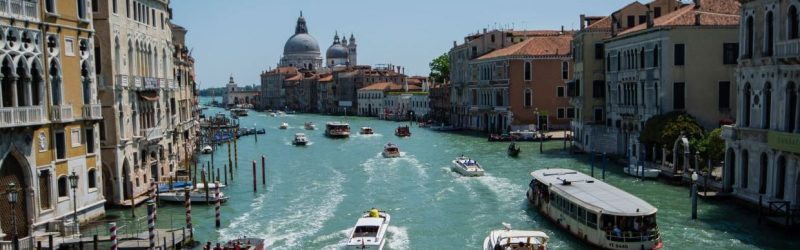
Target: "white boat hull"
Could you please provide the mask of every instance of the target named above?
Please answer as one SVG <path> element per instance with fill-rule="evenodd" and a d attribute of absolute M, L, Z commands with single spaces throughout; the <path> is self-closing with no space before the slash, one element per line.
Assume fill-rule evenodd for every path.
<path fill-rule="evenodd" d="M 466 167 L 454 160 L 453 162 L 452 160 L 453 167 L 452 165 L 453 170 L 464 176 L 471 177 L 475 177 L 482 176 L 484 175 L 484 171 L 482 168 Z"/>
<path fill-rule="evenodd" d="M 400 152 L 389 152 L 386 151 L 382 152 L 383 157 L 388 158 L 396 158 L 401 156 Z"/>
<path fill-rule="evenodd" d="M 636 167 L 624 167 L 624 172 L 629 175 L 637 177 L 652 178 L 657 178 L 660 174 L 661 170 L 657 169 L 644 168 Z"/>
<path fill-rule="evenodd" d="M 374 249 L 381 250 L 383 249 L 386 243 L 386 233 L 388 229 L 391 218 L 391 216 L 384 212 L 380 213 L 384 220 L 379 226 L 375 235 L 371 236 L 356 235 L 356 229 L 360 226 L 365 226 L 357 223 L 350 233 L 346 242 L 345 249 L 352 250 Z M 365 214 L 359 221 L 360 223 L 361 219 L 368 218 L 368 214 Z M 373 226 L 376 224 L 372 224 Z"/>
<path fill-rule="evenodd" d="M 209 190 L 209 196 L 207 200 L 206 198 L 204 189 L 199 191 L 194 191 L 190 193 L 190 200 L 192 203 L 211 202 L 216 202 L 215 194 L 215 190 Z M 183 203 L 185 200 L 185 194 L 179 190 L 178 192 L 174 192 L 160 193 L 158 197 L 159 200 L 169 202 L 174 202 Z M 220 199 L 224 204 L 229 198 L 222 193 L 220 193 Z"/>

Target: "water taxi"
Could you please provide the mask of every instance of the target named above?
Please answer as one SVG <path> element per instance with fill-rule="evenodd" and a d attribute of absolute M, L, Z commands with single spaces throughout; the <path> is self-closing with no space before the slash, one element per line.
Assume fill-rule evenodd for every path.
<path fill-rule="evenodd" d="M 646 168 L 642 166 L 629 165 L 629 166 L 624 168 L 624 173 L 625 173 L 632 176 L 646 178 L 656 178 L 660 175 L 661 171 L 660 169 Z"/>
<path fill-rule="evenodd" d="M 533 250 L 546 249 L 549 238 L 544 232 L 527 230 L 513 230 L 508 227 L 503 230 L 493 230 L 485 239 L 483 245 L 483 250 Z"/>
<path fill-rule="evenodd" d="M 329 122 L 327 123 L 326 124 L 325 135 L 331 137 L 338 138 L 342 138 L 349 137 L 350 133 L 350 129 L 349 124 L 341 122 Z"/>
<path fill-rule="evenodd" d="M 230 112 L 232 116 L 239 117 L 248 116 L 248 112 L 246 109 L 240 108 L 233 108 L 235 109 L 230 109 Z"/>
<path fill-rule="evenodd" d="M 461 156 L 456 158 L 456 159 L 452 161 L 454 170 L 462 175 L 467 176 L 484 176 L 484 169 L 476 161 L 463 156 Z"/>
<path fill-rule="evenodd" d="M 262 250 L 266 249 L 266 240 L 262 238 L 241 238 L 237 239 L 228 241 L 225 245 L 219 246 L 223 250 Z"/>
<path fill-rule="evenodd" d="M 289 125 L 288 123 L 284 122 L 279 126 L 279 129 L 288 129 Z"/>
<path fill-rule="evenodd" d="M 209 145 L 207 145 L 203 147 L 201 151 L 203 155 L 204 154 L 209 154 L 213 152 L 213 148 Z"/>
<path fill-rule="evenodd" d="M 374 208 L 371 210 L 363 214 L 357 221 L 355 226 L 349 235 L 346 244 L 346 249 L 375 249 L 382 250 L 386 242 L 385 236 L 389 225 L 390 219 L 390 215 L 383 211 L 379 211 Z"/>
<path fill-rule="evenodd" d="M 374 132 L 372 128 L 368 127 L 361 127 L 360 134 L 365 135 L 370 135 L 374 134 Z"/>
<path fill-rule="evenodd" d="M 301 133 L 296 133 L 293 142 L 293 145 L 299 146 L 303 146 L 307 145 L 309 141 L 308 140 L 305 134 Z"/>
<path fill-rule="evenodd" d="M 409 126 L 400 126 L 396 129 L 395 134 L 396 136 L 401 137 L 406 137 L 411 136 L 411 134 Z"/>
<path fill-rule="evenodd" d="M 661 249 L 663 246 L 656 220 L 656 208 L 637 197 L 597 179 L 576 171 L 567 169 L 545 169 L 531 172 L 533 178 L 529 185 L 527 197 L 536 209 L 571 234 L 584 241 L 597 247 L 608 249 Z"/>
<path fill-rule="evenodd" d="M 385 146 L 383 151 L 382 154 L 385 158 L 394 158 L 399 157 L 401 156 L 400 151 L 396 144 L 391 143 L 387 143 Z"/>
<path fill-rule="evenodd" d="M 304 124 L 304 128 L 307 130 L 316 130 L 316 125 L 312 122 L 307 122 Z"/>

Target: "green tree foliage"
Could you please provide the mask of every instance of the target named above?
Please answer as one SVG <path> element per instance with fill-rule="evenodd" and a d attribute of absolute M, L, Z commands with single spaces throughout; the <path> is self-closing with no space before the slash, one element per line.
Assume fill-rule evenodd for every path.
<path fill-rule="evenodd" d="M 450 67 L 449 57 L 447 53 L 445 53 L 434 59 L 432 61 L 429 65 L 431 70 L 430 77 L 434 79 L 435 82 L 441 83 L 449 80 L 449 76 L 450 72 L 449 65 Z"/>
<path fill-rule="evenodd" d="M 693 144 L 697 151 L 699 151 L 703 156 L 710 157 L 713 162 L 719 162 L 723 160 L 724 154 L 725 142 L 721 135 L 721 127 L 713 130 L 700 140 L 697 140 L 697 143 Z"/>
<path fill-rule="evenodd" d="M 676 111 L 665 114 L 654 116 L 648 119 L 640 136 L 640 141 L 647 144 L 667 145 L 670 149 L 682 132 L 693 143 L 704 138 L 704 130 L 693 117 L 683 112 Z"/>

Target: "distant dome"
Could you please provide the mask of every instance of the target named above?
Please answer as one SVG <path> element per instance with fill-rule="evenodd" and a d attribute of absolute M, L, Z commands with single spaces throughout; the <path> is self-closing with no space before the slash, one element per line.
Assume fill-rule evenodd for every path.
<path fill-rule="evenodd" d="M 286 43 L 284 49 L 284 55 L 297 54 L 320 54 L 320 49 L 317 40 L 312 36 L 306 33 L 298 33 L 289 38 Z"/>
<path fill-rule="evenodd" d="M 342 45 L 338 43 L 336 43 L 329 47 L 326 53 L 326 58 L 329 59 L 347 59 L 349 54 L 347 48 Z"/>

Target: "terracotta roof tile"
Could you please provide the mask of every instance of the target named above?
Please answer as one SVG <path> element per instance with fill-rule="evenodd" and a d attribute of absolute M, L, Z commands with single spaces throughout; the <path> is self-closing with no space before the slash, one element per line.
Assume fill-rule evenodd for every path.
<path fill-rule="evenodd" d="M 699 26 L 732 26 L 739 25 L 739 11 L 741 6 L 738 0 L 700 0 L 700 7 L 698 8 L 693 4 L 688 4 L 673 12 L 669 13 L 654 20 L 654 27 L 694 26 L 698 24 L 697 19 L 699 16 Z M 620 33 L 619 35 L 624 35 L 647 29 L 647 23 L 636 26 Z"/>
<path fill-rule="evenodd" d="M 322 82 L 329 82 L 333 81 L 333 75 L 331 74 L 327 74 L 320 76 L 319 81 Z"/>
<path fill-rule="evenodd" d="M 529 38 L 524 41 L 502 49 L 496 50 L 478 58 L 478 60 L 489 59 L 510 56 L 565 56 L 570 55 L 570 51 L 572 36 L 570 35 L 561 35 L 559 36 L 537 36 Z"/>
<path fill-rule="evenodd" d="M 598 31 L 600 31 L 606 30 L 610 31 L 612 26 L 612 20 L 611 16 L 606 16 L 599 20 L 584 28 L 587 30 Z"/>
<path fill-rule="evenodd" d="M 375 83 L 360 89 L 358 90 L 362 91 L 366 91 L 377 90 L 385 91 L 391 87 L 391 85 L 393 85 L 397 83 L 389 82 L 382 82 L 380 83 Z"/>

